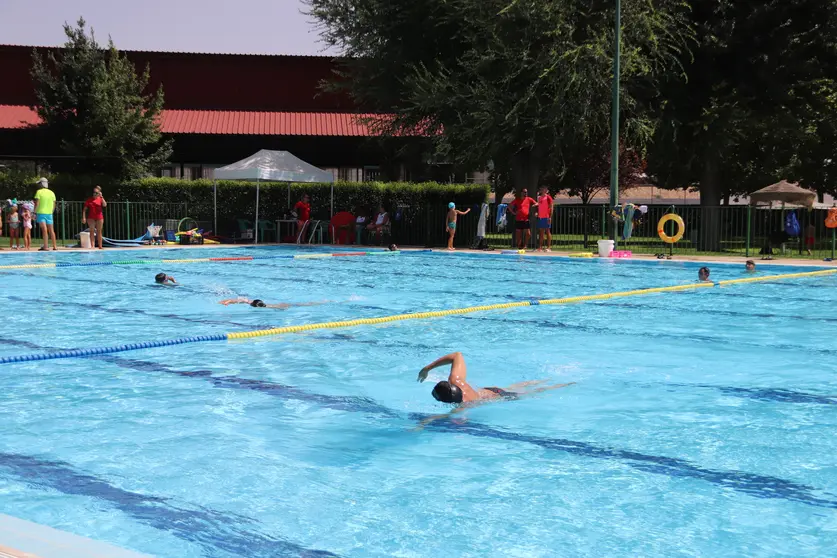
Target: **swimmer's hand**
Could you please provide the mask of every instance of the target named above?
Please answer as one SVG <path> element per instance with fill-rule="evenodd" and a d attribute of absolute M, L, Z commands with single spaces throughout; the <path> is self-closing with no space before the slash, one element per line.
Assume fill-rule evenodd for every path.
<path fill-rule="evenodd" d="M 420 383 L 426 380 L 427 377 L 430 370 L 429 368 L 425 367 L 419 372 L 417 380 Z"/>

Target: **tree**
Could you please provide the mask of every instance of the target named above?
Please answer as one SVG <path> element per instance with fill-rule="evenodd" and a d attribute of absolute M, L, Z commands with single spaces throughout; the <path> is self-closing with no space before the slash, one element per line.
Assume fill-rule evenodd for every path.
<path fill-rule="evenodd" d="M 164 102 L 162 88 L 149 95 L 143 93 L 149 82 L 149 67 L 139 77 L 132 63 L 118 51 L 110 39 L 106 50 L 96 42 L 92 29 L 88 34 L 85 21 L 80 18 L 75 27 L 64 25 L 67 41 L 62 50 L 49 53 L 45 58 L 36 51 L 33 55 L 32 77 L 35 84 L 37 104 L 34 108 L 40 117 L 48 137 L 52 138 L 71 159 L 73 169 L 80 172 L 99 173 L 119 178 L 135 178 L 147 175 L 165 164 L 171 153 L 172 140 L 163 141 L 158 119 Z"/>
<path fill-rule="evenodd" d="M 611 158 L 611 149 L 609 141 L 605 140 L 597 145 L 576 147 L 565 161 L 564 171 L 557 182 L 559 188 L 566 189 L 569 195 L 579 197 L 584 205 L 588 205 L 593 198 L 600 193 L 609 190 Z M 620 193 L 628 190 L 645 180 L 644 172 L 645 164 L 640 152 L 635 149 L 627 148 L 623 142 L 620 146 L 619 159 L 619 175 Z"/>
<path fill-rule="evenodd" d="M 564 150 L 564 159 L 559 171 L 552 176 L 547 176 L 547 181 L 553 183 L 556 190 L 566 190 L 570 196 L 578 197 L 582 200 L 584 245 L 587 247 L 590 232 L 591 216 L 588 206 L 591 200 L 600 193 L 609 191 L 610 183 L 611 149 L 609 138 L 602 138 L 593 145 L 577 145 Z M 637 149 L 627 148 L 622 141 L 619 153 L 619 183 L 620 193 L 624 193 L 644 180 L 645 163 L 641 153 Z"/>
<path fill-rule="evenodd" d="M 382 134 L 401 135 L 420 131 L 433 136 L 438 154 L 464 168 L 483 168 L 492 160 L 499 174 L 511 179 L 498 182 L 496 196 L 502 199 L 505 184 L 534 189 L 543 170 L 560 164 L 571 145 L 591 145 L 591 139 L 609 136 L 613 47 L 613 1 L 602 0 L 422 0 L 307 0 L 311 15 L 320 22 L 323 40 L 346 56 L 339 74 L 330 87 L 347 90 L 364 110 L 382 115 L 371 121 Z M 642 146 L 654 130 L 642 97 L 655 88 L 655 79 L 673 63 L 687 36 L 680 0 L 623 0 L 623 133 L 632 145 Z"/>
<path fill-rule="evenodd" d="M 758 3 L 729 0 L 692 0 L 691 22 L 696 32 L 696 43 L 691 53 L 680 58 L 688 80 L 664 79 L 661 90 L 660 121 L 649 157 L 650 169 L 667 188 L 699 185 L 703 212 L 700 228 L 701 249 L 713 250 L 720 249 L 720 212 L 711 208 L 730 195 L 743 194 L 776 181 L 785 170 L 794 166 L 794 161 L 812 126 L 824 112 L 834 110 L 827 102 L 837 74 L 837 2 L 833 0 L 766 0 Z"/>

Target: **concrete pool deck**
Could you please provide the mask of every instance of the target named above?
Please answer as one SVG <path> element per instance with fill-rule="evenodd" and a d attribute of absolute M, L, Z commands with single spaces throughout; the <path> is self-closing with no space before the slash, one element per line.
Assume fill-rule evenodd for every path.
<path fill-rule="evenodd" d="M 653 254 L 635 254 L 631 259 L 643 261 L 678 262 L 733 264 L 743 265 L 748 260 L 753 260 L 757 267 L 761 265 L 818 267 L 827 268 L 837 267 L 837 261 L 828 262 L 821 259 L 791 258 L 784 258 L 769 260 L 761 260 L 758 255 L 748 256 L 675 255 L 671 260 L 658 260 Z M 293 244 L 262 243 L 257 245 L 247 244 L 164 245 L 153 245 L 130 247 L 106 248 L 103 253 L 147 250 L 152 251 L 173 251 L 185 249 L 211 250 L 220 249 L 245 249 L 255 247 L 293 247 Z M 458 249 L 451 252 L 444 248 L 436 248 L 430 249 L 418 246 L 403 246 L 398 249 L 405 252 L 416 251 L 430 251 L 438 253 L 493 255 L 511 257 L 515 254 L 502 254 L 503 249 L 485 250 Z M 579 251 L 562 251 L 542 252 L 527 250 L 525 256 L 542 258 L 557 257 L 565 258 Z M 310 247 L 331 248 L 338 250 L 354 249 L 359 250 L 385 250 L 385 247 L 377 246 L 331 245 L 301 245 Z M 63 248 L 56 250 L 60 253 L 99 253 L 99 249 Z M 35 248 L 29 251 L 11 250 L 5 246 L 0 249 L 0 257 L 9 254 L 41 253 Z M 591 258 L 578 258 L 581 259 L 600 259 L 596 254 Z"/>
<path fill-rule="evenodd" d="M 151 558 L 151 556 L 127 550 L 111 545 L 3 514 L 0 514 L 0 558 Z"/>

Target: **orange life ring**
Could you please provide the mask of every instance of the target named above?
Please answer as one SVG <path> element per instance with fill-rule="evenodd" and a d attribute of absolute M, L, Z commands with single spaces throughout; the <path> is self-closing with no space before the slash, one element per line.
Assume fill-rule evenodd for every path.
<path fill-rule="evenodd" d="M 832 207 L 828 212 L 827 216 L 825 220 L 825 226 L 828 228 L 837 228 L 837 207 Z"/>

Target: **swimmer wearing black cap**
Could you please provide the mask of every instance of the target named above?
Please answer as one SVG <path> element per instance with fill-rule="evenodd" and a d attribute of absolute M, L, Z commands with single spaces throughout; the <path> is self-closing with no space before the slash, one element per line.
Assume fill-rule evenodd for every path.
<path fill-rule="evenodd" d="M 220 301 L 219 303 L 226 306 L 233 304 L 247 304 L 255 308 L 287 309 L 292 307 L 313 306 L 325 304 L 328 302 L 292 303 L 267 304 L 263 301 L 259 299 L 252 300 L 244 298 L 238 299 L 229 299 Z"/>
<path fill-rule="evenodd" d="M 162 285 L 170 286 L 174 286 L 179 285 L 174 278 L 164 273 L 158 273 L 155 277 L 155 283 Z"/>
<path fill-rule="evenodd" d="M 439 382 L 433 387 L 432 395 L 437 401 L 461 405 L 476 404 L 487 401 L 502 399 L 516 399 L 525 394 L 535 393 L 564 387 L 575 383 L 560 384 L 532 389 L 522 389 L 545 382 L 546 380 L 529 381 L 512 384 L 505 389 L 496 387 L 474 388 L 466 382 L 467 370 L 463 355 L 459 351 L 442 357 L 423 368 L 418 375 L 418 381 L 423 382 L 427 377 L 429 372 L 436 368 L 450 364 L 451 368 L 448 380 Z"/>

